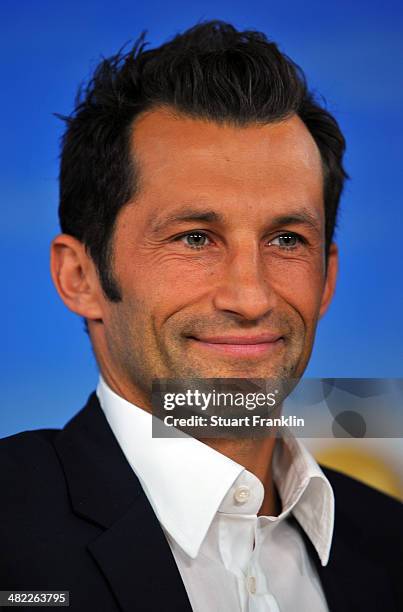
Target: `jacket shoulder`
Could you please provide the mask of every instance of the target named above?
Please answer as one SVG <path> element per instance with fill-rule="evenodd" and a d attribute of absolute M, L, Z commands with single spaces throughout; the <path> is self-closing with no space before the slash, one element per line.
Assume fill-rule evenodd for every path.
<path fill-rule="evenodd" d="M 322 467 L 325 474 L 333 488 L 335 499 L 335 534 L 354 542 L 366 550 L 368 554 L 391 559 L 399 559 L 399 566 L 402 567 L 403 551 L 403 503 L 398 500 L 351 477 L 331 469 Z"/>
<path fill-rule="evenodd" d="M 335 493 L 336 505 L 336 511 L 345 514 L 364 515 L 361 520 L 366 517 L 371 521 L 375 518 L 380 518 L 388 515 L 390 519 L 395 518 L 402 522 L 403 514 L 403 503 L 397 499 L 345 474 L 329 468 L 321 466 Z"/>
<path fill-rule="evenodd" d="M 25 458 L 32 460 L 35 455 L 31 454 L 38 452 L 40 455 L 53 447 L 53 441 L 56 436 L 61 430 L 59 429 L 40 429 L 21 432 L 1 439 L 0 440 L 0 455 L 1 461 L 8 461 L 15 462 L 16 465 Z"/>
<path fill-rule="evenodd" d="M 49 486 L 49 478 L 56 474 L 60 475 L 60 467 L 53 443 L 60 430 L 56 429 L 42 429 L 23 432 L 4 438 L 0 440 L 0 487 L 1 495 L 16 494 L 19 499 L 21 495 L 17 492 L 35 487 L 43 488 L 46 481 Z M 9 505 L 15 497 L 14 495 L 8 499 Z"/>

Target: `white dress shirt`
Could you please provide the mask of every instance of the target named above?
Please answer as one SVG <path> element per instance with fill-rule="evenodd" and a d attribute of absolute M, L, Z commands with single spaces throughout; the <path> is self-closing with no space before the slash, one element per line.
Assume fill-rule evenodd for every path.
<path fill-rule="evenodd" d="M 194 438 L 152 438 L 152 415 L 118 396 L 100 376 L 97 394 L 108 422 L 127 460 L 137 476 L 152 507 L 164 530 L 194 612 L 323 612 L 328 610 L 322 587 L 299 530 L 287 517 L 292 513 L 313 544 L 323 565 L 327 564 L 332 540 L 334 513 L 333 489 L 315 460 L 296 438 L 287 437 L 277 441 L 273 457 L 273 477 L 281 500 L 282 510 L 278 516 L 256 516 L 264 500 L 264 486 L 258 478 L 242 466 Z"/>

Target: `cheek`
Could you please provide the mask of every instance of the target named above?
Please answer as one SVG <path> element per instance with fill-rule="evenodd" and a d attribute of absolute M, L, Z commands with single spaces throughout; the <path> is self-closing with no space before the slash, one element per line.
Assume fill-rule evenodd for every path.
<path fill-rule="evenodd" d="M 217 277 L 216 266 L 207 265 L 205 260 L 194 258 L 190 261 L 183 257 L 168 254 L 163 256 L 156 256 L 145 260 L 140 257 L 136 257 L 137 265 L 126 269 L 122 278 L 122 284 L 125 288 L 125 293 L 133 307 L 141 310 L 148 317 L 165 318 L 185 306 L 200 302 L 205 294 L 209 292 Z"/>
<path fill-rule="evenodd" d="M 287 261 L 277 265 L 273 264 L 268 272 L 268 282 L 279 298 L 288 304 L 293 310 L 297 311 L 307 326 L 315 325 L 318 317 L 324 285 L 323 271 L 320 262 L 294 261 Z"/>

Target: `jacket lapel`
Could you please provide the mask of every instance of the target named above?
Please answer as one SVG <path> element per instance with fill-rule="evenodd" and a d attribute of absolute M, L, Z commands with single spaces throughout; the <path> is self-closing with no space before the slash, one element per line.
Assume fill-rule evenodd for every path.
<path fill-rule="evenodd" d="M 386 574 L 382 568 L 361 554 L 353 547 L 357 540 L 351 540 L 348 544 L 338 536 L 336 527 L 330 560 L 326 567 L 318 566 L 318 571 L 331 612 L 379 612 L 379 610 L 395 610 L 395 606 L 391 597 L 391 589 Z"/>
<path fill-rule="evenodd" d="M 84 409 L 74 417 L 58 435 L 55 443 L 66 477 L 72 506 L 75 514 L 101 527 L 101 532 L 97 539 L 88 543 L 88 549 L 99 569 L 103 573 L 123 612 L 131 612 L 136 609 L 154 610 L 169 603 L 170 608 L 180 611 L 191 611 L 191 607 L 180 575 L 165 535 L 136 476 L 127 462 L 104 416 L 95 393 L 93 393 Z"/>
<path fill-rule="evenodd" d="M 169 546 L 151 507 L 139 499 L 124 517 L 123 517 L 87 547 L 103 572 L 121 606 L 124 611 L 145 610 L 169 609 L 183 611 L 191 611 L 188 598 Z"/>
<path fill-rule="evenodd" d="M 360 529 L 359 522 L 353 522 L 350 517 L 354 515 L 354 499 L 351 499 L 351 493 L 344 491 L 333 477 L 333 472 L 322 465 L 321 468 L 329 480 L 335 493 L 336 508 L 334 529 L 329 561 L 327 566 L 323 567 L 320 562 L 319 557 L 312 543 L 298 522 L 294 519 L 302 535 L 308 552 L 316 567 L 326 597 L 330 612 L 378 612 L 383 609 L 393 612 L 396 608 L 391 594 L 392 590 L 390 582 L 385 570 L 377 561 L 364 553 L 369 547 L 365 542 L 371 536 Z"/>

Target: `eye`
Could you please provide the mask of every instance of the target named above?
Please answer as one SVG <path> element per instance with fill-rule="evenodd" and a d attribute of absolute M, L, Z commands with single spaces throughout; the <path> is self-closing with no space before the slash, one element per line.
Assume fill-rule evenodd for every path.
<path fill-rule="evenodd" d="M 287 250 L 291 250 L 297 248 L 300 244 L 304 243 L 304 239 L 300 236 L 296 234 L 290 233 L 285 233 L 276 237 L 269 242 L 269 245 L 279 246 L 281 248 Z"/>
<path fill-rule="evenodd" d="M 209 244 L 210 240 L 206 234 L 202 232 L 195 231 L 183 234 L 174 240 L 180 241 L 179 240 L 183 242 L 187 247 L 194 249 L 201 249 Z"/>

